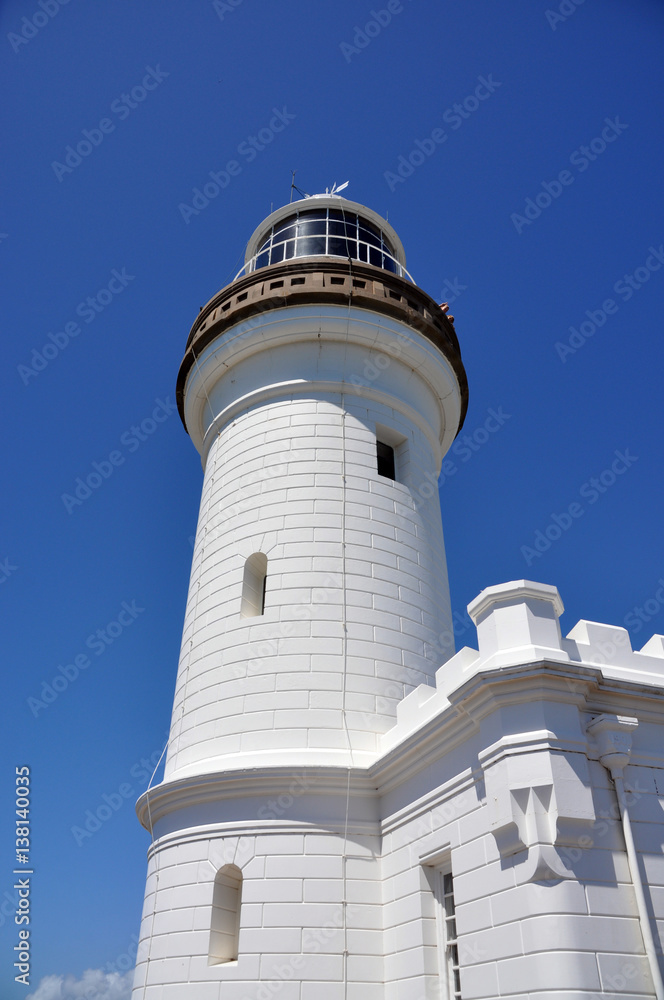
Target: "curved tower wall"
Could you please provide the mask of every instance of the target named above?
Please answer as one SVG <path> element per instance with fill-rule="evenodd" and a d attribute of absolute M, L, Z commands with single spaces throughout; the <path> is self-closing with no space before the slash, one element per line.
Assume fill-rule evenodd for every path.
<path fill-rule="evenodd" d="M 324 196 L 280 209 L 260 225 L 248 243 L 246 272 L 202 307 L 190 334 L 176 389 L 181 418 L 201 456 L 205 471 L 164 781 L 139 799 L 137 812 L 152 836 L 133 1000 L 264 996 L 275 986 L 295 996 L 341 989 L 353 996 L 385 988 L 383 914 L 380 903 L 381 825 L 373 766 L 402 699 L 421 683 L 434 693 L 434 671 L 453 653 L 450 608 L 437 483 L 441 461 L 464 419 L 467 391 L 455 330 L 438 305 L 405 277 L 405 257 L 397 233 L 375 213 L 337 196 Z"/>
<path fill-rule="evenodd" d="M 165 778 L 264 762 L 350 763 L 376 751 L 376 737 L 394 724 L 397 703 L 419 683 L 432 683 L 435 669 L 452 653 L 450 608 L 440 512 L 435 488 L 445 430 L 440 391 L 454 392 L 454 374 L 427 338 L 399 322 L 357 308 L 301 306 L 264 314 L 259 327 L 238 323 L 199 355 L 187 383 L 186 420 L 202 436 L 205 473 Z M 245 561 L 257 551 L 268 557 L 264 615 L 246 618 L 240 614 Z M 395 449 L 396 480 L 380 476 L 376 460 L 376 437 Z"/>

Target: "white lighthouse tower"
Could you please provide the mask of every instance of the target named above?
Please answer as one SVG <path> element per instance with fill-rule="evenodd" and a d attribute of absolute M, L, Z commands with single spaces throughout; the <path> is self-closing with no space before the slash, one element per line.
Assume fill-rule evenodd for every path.
<path fill-rule="evenodd" d="M 467 608 L 477 627 L 478 648 L 454 651 L 436 479 L 442 459 L 465 417 L 466 381 L 454 330 L 444 311 L 408 278 L 402 246 L 394 230 L 372 211 L 338 196 L 325 194 L 290 204 L 269 216 L 250 238 L 244 273 L 203 307 L 191 331 L 178 381 L 179 412 L 202 458 L 205 473 L 164 781 L 141 796 L 137 809 L 152 839 L 133 1000 L 592 1000 L 598 997 L 664 1000 L 661 960 L 664 914 L 664 636 L 653 636 L 636 652 L 624 628 L 580 620 L 564 638 L 558 622 L 564 606 L 555 587 L 521 579 L 488 587 Z"/>
<path fill-rule="evenodd" d="M 180 413 L 205 469 L 164 781 L 141 800 L 138 814 L 154 835 L 134 997 L 162 996 L 159 986 L 189 982 L 187 997 L 229 996 L 228 983 L 256 984 L 274 979 L 268 955 L 302 955 L 302 932 L 321 923 L 321 906 L 339 928 L 350 928 L 345 879 L 360 836 L 364 862 L 378 853 L 370 834 L 375 818 L 356 779 L 375 760 L 381 735 L 395 725 L 397 704 L 419 684 L 433 685 L 435 671 L 454 650 L 437 482 L 441 461 L 463 422 L 468 392 L 456 335 L 443 309 L 409 279 L 402 244 L 392 227 L 371 209 L 327 193 L 289 204 L 270 215 L 252 234 L 242 275 L 215 295 L 200 312 L 189 336 L 177 388 Z M 348 979 L 348 942 L 343 935 L 323 960 Z M 299 935 L 280 933 L 280 911 L 302 903 Z M 301 885 L 307 871 L 331 882 L 307 899 Z M 291 854 L 300 856 L 303 866 L 296 875 Z M 274 925 L 260 923 L 274 909 Z M 376 906 L 369 896 L 359 908 Z"/>

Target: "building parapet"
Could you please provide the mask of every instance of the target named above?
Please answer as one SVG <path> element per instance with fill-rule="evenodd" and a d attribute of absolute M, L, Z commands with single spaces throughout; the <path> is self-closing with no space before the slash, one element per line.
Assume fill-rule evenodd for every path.
<path fill-rule="evenodd" d="M 382 737 L 381 752 L 388 752 L 458 700 L 458 691 L 473 679 L 531 664 L 544 663 L 565 668 L 563 672 L 571 678 L 578 676 L 580 682 L 594 674 L 606 682 L 631 682 L 636 686 L 664 690 L 664 635 L 653 635 L 640 650 L 633 650 L 628 632 L 622 627 L 581 620 L 562 638 L 558 619 L 564 608 L 558 590 L 553 586 L 522 580 L 486 588 L 468 606 L 468 612 L 476 625 L 478 634 L 478 650 L 465 647 L 437 670 L 435 688 L 421 684 L 397 706 L 397 724 Z M 571 679 L 567 684 L 571 693 L 579 693 L 584 685 L 575 685 Z"/>

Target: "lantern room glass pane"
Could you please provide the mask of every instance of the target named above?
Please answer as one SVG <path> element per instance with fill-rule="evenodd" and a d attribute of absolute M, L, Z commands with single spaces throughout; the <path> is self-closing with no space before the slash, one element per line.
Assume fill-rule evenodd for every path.
<path fill-rule="evenodd" d="M 325 255 L 326 249 L 326 240 L 323 235 L 322 237 L 310 237 L 298 238 L 296 254 L 297 257 L 310 256 Z"/>
<path fill-rule="evenodd" d="M 255 268 L 277 263 L 297 257 L 316 256 L 332 256 L 355 259 L 395 273 L 399 272 L 399 266 L 391 259 L 392 249 L 379 228 L 355 214 L 338 209 L 312 209 L 296 212 L 276 225 L 261 246 L 255 264 Z"/>
<path fill-rule="evenodd" d="M 348 240 L 334 237 L 330 237 L 328 243 L 328 254 L 332 256 L 338 256 L 346 258 L 358 259 L 357 254 L 357 242 L 354 240 Z"/>
<path fill-rule="evenodd" d="M 326 220 L 309 219 L 298 222 L 298 236 L 304 236 L 325 235 L 326 231 Z"/>

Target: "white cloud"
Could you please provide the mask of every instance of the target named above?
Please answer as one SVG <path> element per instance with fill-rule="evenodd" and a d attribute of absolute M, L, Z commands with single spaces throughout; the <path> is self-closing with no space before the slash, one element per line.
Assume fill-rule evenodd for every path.
<path fill-rule="evenodd" d="M 106 973 L 99 969 L 89 969 L 84 972 L 80 979 L 70 975 L 50 975 L 42 978 L 36 990 L 27 995 L 26 1000 L 129 1000 L 133 978 L 133 971 L 122 974 L 116 972 Z"/>

